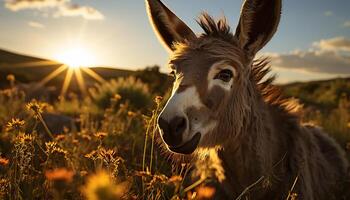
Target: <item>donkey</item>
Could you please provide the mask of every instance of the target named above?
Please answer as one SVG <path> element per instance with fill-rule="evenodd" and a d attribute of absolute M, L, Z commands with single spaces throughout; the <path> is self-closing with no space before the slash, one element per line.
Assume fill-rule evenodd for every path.
<path fill-rule="evenodd" d="M 167 149 L 175 154 L 189 155 L 200 160 L 208 158 L 216 162 L 211 166 L 216 169 L 218 182 L 217 193 L 219 199 L 232 199 L 243 196 L 247 199 L 290 199 L 298 194 L 298 199 L 336 199 L 337 189 L 342 178 L 346 177 L 348 165 L 344 152 L 337 143 L 319 128 L 301 123 L 298 117 L 297 105 L 291 101 L 282 97 L 280 90 L 272 84 L 275 77 L 266 77 L 269 70 L 269 60 L 265 58 L 255 59 L 257 52 L 267 44 L 276 31 L 280 20 L 282 0 L 244 0 L 239 21 L 235 33 L 231 32 L 225 17 L 216 21 L 206 13 L 201 14 L 197 21 L 204 31 L 202 35 L 197 35 L 180 19 L 159 0 L 146 0 L 149 18 L 157 35 L 171 53 L 169 65 L 175 78 L 171 96 L 158 118 L 159 133 Z"/>

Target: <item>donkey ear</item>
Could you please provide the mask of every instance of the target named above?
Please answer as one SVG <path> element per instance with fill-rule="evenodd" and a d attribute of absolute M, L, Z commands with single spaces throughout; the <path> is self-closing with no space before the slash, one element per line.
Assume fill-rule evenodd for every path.
<path fill-rule="evenodd" d="M 153 27 L 159 38 L 170 51 L 174 50 L 173 43 L 191 39 L 196 37 L 192 30 L 180 19 L 171 11 L 159 0 L 146 0 L 147 9 L 148 11 L 148 15 Z"/>
<path fill-rule="evenodd" d="M 241 12 L 240 20 L 235 34 L 239 41 L 240 46 L 251 56 L 253 56 L 270 41 L 270 40 L 276 31 L 280 20 L 281 8 L 281 0 L 245 0 Z"/>

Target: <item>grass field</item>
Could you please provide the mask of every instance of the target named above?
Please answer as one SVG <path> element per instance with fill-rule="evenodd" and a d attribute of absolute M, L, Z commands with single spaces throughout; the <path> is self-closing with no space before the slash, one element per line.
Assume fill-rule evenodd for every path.
<path fill-rule="evenodd" d="M 135 74 L 136 77 L 120 78 L 96 85 L 89 90 L 85 97 L 71 92 L 64 97 L 55 98 L 48 100 L 39 96 L 34 99 L 27 97 L 32 95 L 24 92 L 17 84 L 16 77 L 12 75 L 7 75 L 7 80 L 0 92 L 0 199 L 88 199 L 92 200 L 127 199 L 200 199 L 210 198 L 214 194 L 215 190 L 203 184 L 211 180 L 209 176 L 199 182 L 191 182 L 190 167 L 187 163 L 172 163 L 158 146 L 157 141 L 156 117 L 168 95 L 169 81 L 164 85 L 164 76 L 149 69 Z M 288 96 L 299 98 L 305 109 L 302 115 L 302 122 L 310 122 L 321 126 L 345 148 L 350 148 L 350 79 L 337 79 L 328 81 L 305 83 L 298 83 L 282 86 L 284 93 Z M 146 79 L 152 75 L 159 78 Z"/>

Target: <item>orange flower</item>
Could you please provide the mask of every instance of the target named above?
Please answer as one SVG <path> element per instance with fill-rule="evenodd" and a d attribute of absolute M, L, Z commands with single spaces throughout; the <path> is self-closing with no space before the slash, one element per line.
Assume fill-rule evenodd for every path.
<path fill-rule="evenodd" d="M 180 176 L 173 176 L 171 177 L 170 177 L 168 181 L 172 183 L 180 182 L 184 179 Z"/>
<path fill-rule="evenodd" d="M 203 187 L 200 187 L 196 189 L 197 191 L 198 199 L 211 199 L 215 193 L 215 188 L 205 186 L 201 186 Z"/>
<path fill-rule="evenodd" d="M 74 174 L 74 172 L 66 169 L 64 168 L 56 168 L 58 169 L 50 170 L 46 171 L 45 174 L 46 178 L 51 181 L 63 181 L 68 183 L 72 182 Z"/>
<path fill-rule="evenodd" d="M 102 139 L 108 135 L 107 133 L 103 132 L 97 132 L 95 135 L 94 133 L 95 137 L 96 137 L 100 139 Z"/>
<path fill-rule="evenodd" d="M 129 117 L 133 117 L 136 116 L 136 113 L 131 111 L 127 111 L 129 112 L 127 113 Z"/>
<path fill-rule="evenodd" d="M 65 137 L 65 135 L 61 134 L 60 134 L 56 136 L 56 140 L 59 141 L 63 140 Z"/>
<path fill-rule="evenodd" d="M 0 165 L 1 165 L 5 166 L 9 164 L 9 160 L 5 158 L 1 157 L 0 158 Z"/>

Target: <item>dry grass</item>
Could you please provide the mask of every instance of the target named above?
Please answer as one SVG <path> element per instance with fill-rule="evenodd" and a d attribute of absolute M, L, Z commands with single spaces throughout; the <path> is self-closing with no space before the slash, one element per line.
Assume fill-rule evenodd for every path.
<path fill-rule="evenodd" d="M 13 82 L 11 87 L 0 91 L 0 199 L 88 199 L 92 200 L 125 199 L 208 199 L 215 194 L 215 189 L 204 185 L 209 181 L 206 177 L 195 182 L 191 182 L 190 169 L 187 164 L 173 165 L 160 152 L 155 142 L 157 116 L 161 109 L 162 101 L 160 97 L 150 94 L 154 98 L 153 107 L 142 109 L 131 105 L 126 97 L 115 92 L 107 86 L 100 86 L 100 89 L 94 90 L 94 98 L 87 98 L 82 99 L 73 94 L 68 98 L 61 98 L 54 102 L 43 102 L 35 100 L 25 103 L 25 94 L 17 90 Z M 323 114 L 318 109 L 312 108 L 304 117 L 304 121 L 310 121 L 323 126 L 345 147 L 350 142 L 350 104 L 347 96 L 345 96 L 338 101 L 338 106 L 330 111 L 330 115 Z M 49 113 L 60 116 L 53 122 L 59 123 L 62 115 L 70 116 L 74 124 L 65 126 L 58 134 L 50 120 L 44 116 Z M 129 79 L 138 87 L 134 89 L 124 81 L 123 86 L 133 93 L 148 91 L 147 86 L 133 79 Z M 103 102 L 107 107 L 101 106 L 98 100 L 108 97 L 108 103 Z M 112 83 L 114 88 L 120 88 L 117 81 Z M 291 193 L 288 199 L 296 198 L 291 188 Z M 133 98 L 141 94 L 133 94 Z M 102 92 L 108 90 L 108 95 Z"/>

